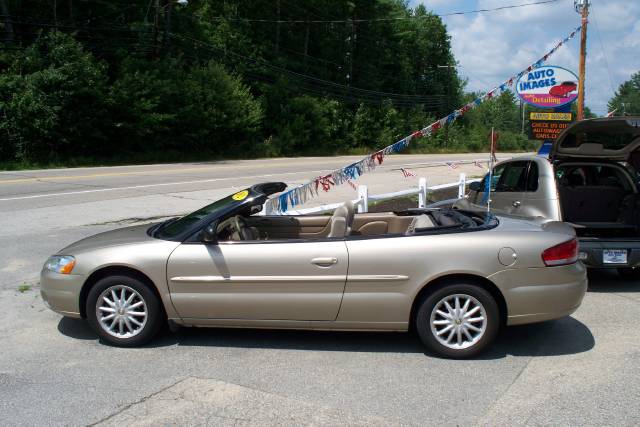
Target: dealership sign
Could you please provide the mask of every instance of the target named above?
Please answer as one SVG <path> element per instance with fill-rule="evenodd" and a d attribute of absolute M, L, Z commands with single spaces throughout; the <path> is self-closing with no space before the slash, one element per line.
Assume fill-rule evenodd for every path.
<path fill-rule="evenodd" d="M 553 108 L 562 106 L 573 102 L 578 96 L 578 77 L 572 72 L 563 68 L 555 66 L 544 66 L 532 70 L 523 74 L 516 84 L 516 91 L 519 97 L 525 102 L 534 106 L 545 108 Z"/>
<path fill-rule="evenodd" d="M 542 112 L 530 112 L 530 131 L 529 135 L 530 139 L 543 140 L 547 141 L 556 139 L 560 133 L 566 129 L 572 121 L 572 113 Z"/>

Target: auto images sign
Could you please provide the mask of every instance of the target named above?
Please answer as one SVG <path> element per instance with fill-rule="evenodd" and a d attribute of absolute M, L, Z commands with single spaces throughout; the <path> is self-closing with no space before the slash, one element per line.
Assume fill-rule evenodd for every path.
<path fill-rule="evenodd" d="M 573 102 L 578 96 L 578 77 L 572 72 L 566 69 L 555 66 L 543 66 L 535 69 L 522 75 L 516 85 L 516 91 L 519 97 L 525 102 L 534 106 L 544 108 L 553 108 L 562 106 Z"/>

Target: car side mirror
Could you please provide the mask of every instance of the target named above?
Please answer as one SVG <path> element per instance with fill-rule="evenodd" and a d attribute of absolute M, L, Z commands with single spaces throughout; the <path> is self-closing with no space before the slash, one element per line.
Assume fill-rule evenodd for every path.
<path fill-rule="evenodd" d="M 202 241 L 207 244 L 213 244 L 217 243 L 217 222 L 207 225 L 202 231 Z"/>
<path fill-rule="evenodd" d="M 482 191 L 482 185 L 480 181 L 473 181 L 475 182 L 471 182 L 468 187 L 472 191 L 478 192 Z"/>

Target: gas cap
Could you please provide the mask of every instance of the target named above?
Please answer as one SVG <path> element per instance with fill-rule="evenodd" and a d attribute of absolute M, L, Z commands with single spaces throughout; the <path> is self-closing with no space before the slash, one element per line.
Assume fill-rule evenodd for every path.
<path fill-rule="evenodd" d="M 513 248 L 509 247 L 505 247 L 499 250 L 498 259 L 501 264 L 505 266 L 511 266 L 516 263 L 517 257 L 517 253 Z"/>

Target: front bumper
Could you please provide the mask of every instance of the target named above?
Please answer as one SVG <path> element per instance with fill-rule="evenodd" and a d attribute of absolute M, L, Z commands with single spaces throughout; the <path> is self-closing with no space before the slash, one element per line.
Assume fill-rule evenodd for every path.
<path fill-rule="evenodd" d="M 42 270 L 41 275 L 41 295 L 45 305 L 54 311 L 68 317 L 81 318 L 79 305 L 80 297 L 80 293 L 85 280 L 85 276 L 69 274 L 70 275 L 61 274 L 46 270 Z"/>
<path fill-rule="evenodd" d="M 580 305 L 587 289 L 587 283 L 586 268 L 579 262 L 574 264 L 565 266 L 532 268 L 504 270 L 489 277 L 498 287 L 502 291 L 507 307 L 507 325 L 515 325 L 539 322 L 563 317 L 574 312 Z"/>
<path fill-rule="evenodd" d="M 582 262 L 589 268 L 627 268 L 640 266 L 640 240 L 621 240 L 579 239 L 579 250 Z M 603 263 L 603 249 L 627 249 L 627 264 L 608 264 Z"/>

